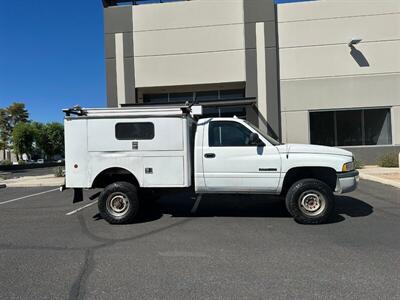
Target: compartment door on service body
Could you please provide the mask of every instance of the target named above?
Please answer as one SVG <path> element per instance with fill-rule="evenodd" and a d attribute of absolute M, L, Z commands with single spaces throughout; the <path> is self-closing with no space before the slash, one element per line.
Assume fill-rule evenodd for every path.
<path fill-rule="evenodd" d="M 267 146 L 259 146 L 249 145 L 249 139 L 252 131 L 241 123 L 234 121 L 211 121 L 206 128 L 203 138 L 203 165 L 204 177 L 207 191 L 233 192 L 238 191 L 247 192 L 275 192 L 279 186 L 281 164 L 280 155 L 277 149 L 266 141 L 260 137 Z"/>

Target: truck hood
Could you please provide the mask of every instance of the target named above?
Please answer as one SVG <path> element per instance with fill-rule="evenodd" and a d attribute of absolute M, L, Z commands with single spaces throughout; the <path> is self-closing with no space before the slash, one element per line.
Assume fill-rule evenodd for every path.
<path fill-rule="evenodd" d="M 337 155 L 344 156 L 348 156 L 352 157 L 352 153 L 349 151 L 342 149 L 334 147 L 323 146 L 306 144 L 286 144 L 278 146 L 277 147 L 280 153 L 297 153 L 318 154 Z"/>

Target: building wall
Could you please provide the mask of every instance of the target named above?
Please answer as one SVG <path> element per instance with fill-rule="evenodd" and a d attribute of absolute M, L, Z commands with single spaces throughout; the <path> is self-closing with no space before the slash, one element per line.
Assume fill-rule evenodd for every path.
<path fill-rule="evenodd" d="M 112 7 L 105 8 L 105 23 L 108 102 L 109 106 L 140 102 L 137 96 L 147 92 L 164 90 L 173 91 L 188 90 L 189 86 L 197 90 L 210 86 L 230 86 L 245 85 L 246 96 L 258 98 L 257 108 L 249 111 L 249 117 L 266 129 L 275 136 L 279 136 L 280 130 L 278 75 L 275 8 L 273 0 L 221 0 L 217 1 L 201 0 Z"/>
<path fill-rule="evenodd" d="M 361 108 L 386 107 L 391 108 L 392 126 L 392 140 L 394 145 L 400 145 L 400 1 L 394 0 L 371 1 L 361 0 L 346 1 L 336 0 L 327 0 L 285 4 L 278 5 L 278 20 L 280 71 L 282 133 L 284 142 L 310 142 L 309 129 L 309 111 Z M 351 147 L 368 161 L 375 160 L 378 153 L 370 147 Z M 363 40 L 351 50 L 347 44 L 355 37 Z M 383 148 L 376 146 L 378 150 Z"/>
<path fill-rule="evenodd" d="M 246 66 L 246 97 L 257 97 L 257 108 L 252 111 L 248 111 L 248 119 L 256 125 L 262 130 L 275 138 L 280 139 L 281 135 L 281 130 L 279 90 L 278 49 L 277 41 L 276 12 L 273 0 L 244 0 L 243 5 L 243 15 L 245 26 Z"/>
<path fill-rule="evenodd" d="M 245 81 L 244 31 L 242 1 L 186 1 L 169 3 L 132 6 L 133 12 L 135 67 L 136 88 L 149 87 L 187 85 Z"/>
<path fill-rule="evenodd" d="M 134 85 L 135 87 L 134 68 L 133 39 L 133 27 L 132 8 L 129 6 L 120 6 L 116 7 L 104 8 L 105 54 L 106 65 L 107 101 L 108 107 L 114 107 L 131 101 L 135 101 L 135 94 Z"/>
<path fill-rule="evenodd" d="M 350 148 L 367 161 L 374 161 L 382 150 L 392 151 L 400 141 L 400 1 L 394 0 L 371 1 L 365 0 L 321 0 L 275 5 L 272 0 L 194 0 L 178 2 L 104 8 L 108 106 L 140 103 L 145 93 L 167 93 L 245 88 L 246 97 L 257 97 L 257 107 L 247 109 L 247 118 L 274 137 L 282 137 L 284 142 L 310 143 L 310 111 L 359 109 L 364 108 L 391 108 L 392 145 L 354 147 Z M 361 38 L 362 42 L 351 49 L 347 44 L 354 38 Z"/>

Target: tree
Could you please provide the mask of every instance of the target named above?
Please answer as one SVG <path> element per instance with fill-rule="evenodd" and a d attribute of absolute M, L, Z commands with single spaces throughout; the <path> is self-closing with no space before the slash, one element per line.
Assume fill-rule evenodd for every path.
<path fill-rule="evenodd" d="M 25 123 L 29 122 L 28 117 L 29 119 L 29 114 L 25 107 L 25 103 L 20 103 L 14 102 L 8 107 L 0 109 L 0 134 L 1 148 L 3 151 L 3 159 L 7 158 L 6 157 L 6 151 L 13 142 L 12 140 L 14 127 L 19 123 Z M 17 150 L 16 152 L 17 156 L 17 160 L 19 159 Z"/>
<path fill-rule="evenodd" d="M 3 151 L 3 160 L 7 159 L 6 158 L 6 150 L 9 144 L 10 140 L 11 132 L 9 115 L 7 109 L 0 109 L 0 134 L 1 148 Z"/>
<path fill-rule="evenodd" d="M 3 150 L 3 160 L 7 159 L 6 158 L 5 151 L 5 144 L 3 140 L 1 138 L 0 140 L 0 149 Z M 0 134 L 1 136 L 1 132 Z"/>
<path fill-rule="evenodd" d="M 29 116 L 29 114 L 26 108 L 25 109 L 25 104 L 23 103 L 14 102 L 6 109 L 9 115 L 9 122 L 12 129 L 15 125 L 21 122 L 25 123 L 28 122 Z"/>
<path fill-rule="evenodd" d="M 15 126 L 20 123 L 25 123 L 29 122 L 28 117 L 29 119 L 29 114 L 25 107 L 25 103 L 13 102 L 7 109 L 7 111 L 9 115 L 9 124 L 11 132 L 13 132 Z M 19 160 L 18 151 L 14 151 L 16 152 L 17 160 Z M 14 135 L 9 134 L 12 136 Z"/>
<path fill-rule="evenodd" d="M 15 126 L 12 133 L 13 139 L 14 150 L 16 154 L 20 154 L 21 155 L 25 153 L 26 153 L 29 157 L 32 152 L 33 148 L 33 144 L 35 135 L 35 131 L 29 123 L 20 122 L 15 125 Z"/>
<path fill-rule="evenodd" d="M 48 159 L 56 155 L 64 155 L 64 129 L 62 124 L 57 122 L 49 123 L 44 125 L 40 123 L 36 123 L 32 124 L 35 129 L 35 141 L 38 148 L 43 151 Z"/>
<path fill-rule="evenodd" d="M 45 125 L 42 123 L 33 121 L 33 122 L 30 123 L 32 128 L 34 132 L 34 145 L 33 149 L 32 156 L 39 158 L 41 158 L 45 156 L 43 149 L 41 148 L 44 143 L 45 145 L 46 141 L 42 141 L 44 135 L 42 133 L 43 129 Z"/>

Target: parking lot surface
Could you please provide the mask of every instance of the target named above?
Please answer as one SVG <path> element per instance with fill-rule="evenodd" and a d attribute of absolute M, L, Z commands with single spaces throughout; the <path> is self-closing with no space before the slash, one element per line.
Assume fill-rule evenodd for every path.
<path fill-rule="evenodd" d="M 361 181 L 358 190 L 350 194 L 337 197 L 337 213 L 330 224 L 309 226 L 297 224 L 288 215 L 281 200 L 261 196 L 206 195 L 196 205 L 196 199 L 181 195 L 161 198 L 152 209 L 148 207 L 136 224 L 111 226 L 99 217 L 95 201 L 88 200 L 72 205 L 72 191 L 59 192 L 52 188 L 12 188 L 0 189 L 0 266 L 0 299 L 7 299 L 148 299 L 260 298 L 335 299 L 400 299 L 400 190 L 373 182 Z M 86 198 L 94 192 L 85 193 Z"/>

